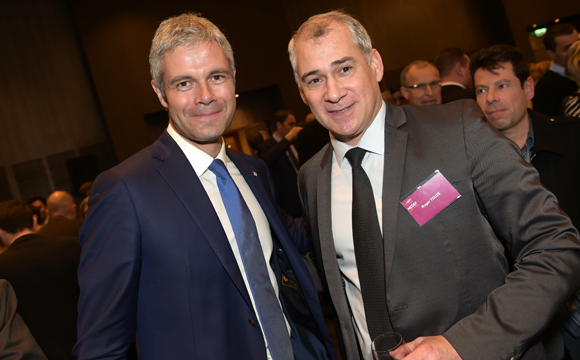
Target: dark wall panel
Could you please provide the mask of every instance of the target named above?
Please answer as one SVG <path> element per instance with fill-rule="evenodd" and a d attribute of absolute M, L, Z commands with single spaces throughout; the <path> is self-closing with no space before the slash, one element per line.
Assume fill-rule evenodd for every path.
<path fill-rule="evenodd" d="M 48 177 L 42 159 L 35 159 L 12 165 L 13 172 L 20 192 L 21 198 L 24 201 L 34 196 L 40 196 L 47 197 L 52 193 Z"/>

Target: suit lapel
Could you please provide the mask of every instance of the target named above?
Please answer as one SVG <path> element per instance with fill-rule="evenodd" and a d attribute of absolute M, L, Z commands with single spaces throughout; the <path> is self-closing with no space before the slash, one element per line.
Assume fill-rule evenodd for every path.
<path fill-rule="evenodd" d="M 399 200 L 401 192 L 406 153 L 407 133 L 398 129 L 398 128 L 406 123 L 406 118 L 402 109 L 391 105 L 387 103 L 387 108 L 385 130 L 385 156 L 384 163 L 382 205 L 382 215 L 384 246 L 385 266 L 386 273 L 385 278 L 387 289 L 391 272 L 395 247 L 397 230 L 398 212 L 400 208 Z"/>
<path fill-rule="evenodd" d="M 328 282 L 339 286 L 329 286 L 333 300 L 342 298 L 344 293 L 341 276 L 336 257 L 336 250 L 333 237 L 332 230 L 331 201 L 331 181 L 332 159 L 332 146 L 329 145 L 321 163 L 321 168 L 316 178 L 317 184 L 317 213 L 321 251 L 324 270 Z"/>
<path fill-rule="evenodd" d="M 331 177 L 333 153 L 332 146 L 329 144 L 320 166 L 316 179 L 317 194 L 316 206 L 318 226 L 319 242 L 324 272 L 332 301 L 336 309 L 339 319 L 342 338 L 345 345 L 346 354 L 348 359 L 359 359 L 358 341 L 356 337 L 352 323 L 350 308 L 346 296 L 343 279 L 338 264 L 332 230 L 331 201 Z"/>
<path fill-rule="evenodd" d="M 153 157 L 162 161 L 157 170 L 183 204 L 211 247 L 224 268 L 249 306 L 253 308 L 237 263 L 226 235 L 215 211 L 209 211 L 213 206 L 201 182 L 184 154 L 168 133 L 164 133 L 154 145 Z"/>

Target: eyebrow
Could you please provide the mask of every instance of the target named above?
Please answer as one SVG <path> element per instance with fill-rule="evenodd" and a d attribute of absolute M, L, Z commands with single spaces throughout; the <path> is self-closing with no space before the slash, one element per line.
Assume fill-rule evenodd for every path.
<path fill-rule="evenodd" d="M 513 81 L 508 79 L 501 79 L 496 81 L 491 84 L 492 86 L 501 83 L 505 83 L 505 82 L 509 83 L 513 83 Z M 480 85 L 475 85 L 476 89 L 478 87 L 488 87 L 488 85 L 482 84 L 478 84 Z"/>
<path fill-rule="evenodd" d="M 331 64 L 332 67 L 336 67 L 336 66 L 344 64 L 346 62 L 350 61 L 354 61 L 354 58 L 352 57 L 343 57 L 343 58 L 333 61 Z"/>
<path fill-rule="evenodd" d="M 184 81 L 193 80 L 193 78 L 189 75 L 179 75 L 171 80 L 168 84 L 173 85 Z M 226 74 L 231 75 L 231 71 L 229 69 L 221 67 L 222 68 L 217 68 L 213 70 L 209 73 L 209 77 L 213 76 L 217 74 Z"/>
<path fill-rule="evenodd" d="M 336 60 L 330 63 L 331 67 L 336 67 L 345 63 L 349 61 L 355 61 L 353 57 L 347 56 Z M 310 76 L 318 74 L 321 71 L 317 69 L 311 71 L 304 74 L 301 78 L 302 81 L 305 82 L 306 78 Z"/>
<path fill-rule="evenodd" d="M 172 79 L 169 83 L 170 85 L 174 85 L 181 82 L 192 79 L 191 76 L 187 75 L 181 75 Z"/>

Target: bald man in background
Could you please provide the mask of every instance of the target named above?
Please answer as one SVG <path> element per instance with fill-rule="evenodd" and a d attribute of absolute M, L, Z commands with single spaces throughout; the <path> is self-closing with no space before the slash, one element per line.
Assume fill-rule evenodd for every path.
<path fill-rule="evenodd" d="M 77 207 L 71 194 L 65 191 L 56 191 L 47 198 L 47 204 L 48 222 L 43 228 L 38 231 L 39 235 L 50 237 L 73 237 L 78 238 L 79 231 L 84 219 L 77 219 Z"/>

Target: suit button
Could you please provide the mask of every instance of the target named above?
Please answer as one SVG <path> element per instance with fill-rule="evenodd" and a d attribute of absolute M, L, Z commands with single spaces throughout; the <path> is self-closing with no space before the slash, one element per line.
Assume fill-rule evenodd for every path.
<path fill-rule="evenodd" d="M 256 322 L 252 319 L 248 319 L 249 324 L 253 327 L 257 327 L 257 326 Z"/>

